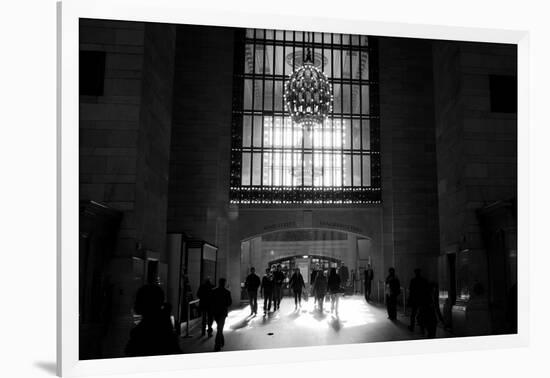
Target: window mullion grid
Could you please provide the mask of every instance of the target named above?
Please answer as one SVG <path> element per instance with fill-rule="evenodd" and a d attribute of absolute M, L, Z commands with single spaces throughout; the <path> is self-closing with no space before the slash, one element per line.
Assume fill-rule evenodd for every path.
<path fill-rule="evenodd" d="M 273 64 L 271 72 L 273 76 L 272 81 L 272 96 L 271 94 L 272 102 L 271 107 L 272 111 L 271 120 L 271 130 L 275 130 L 275 117 L 274 113 L 275 109 L 276 82 L 275 78 L 276 68 L 276 48 L 275 43 L 277 30 L 273 30 Z M 282 126 L 281 131 L 282 138 L 284 138 L 284 118 Z M 273 143 L 271 144 L 272 152 L 271 156 L 273 157 Z M 273 193 L 271 196 L 273 202 Z M 273 171 L 273 164 L 272 169 Z M 273 141 L 273 137 L 272 140 Z"/>
<path fill-rule="evenodd" d="M 263 167 L 264 145 L 264 136 L 265 118 L 264 114 L 265 106 L 265 94 L 266 74 L 265 70 L 266 60 L 266 38 L 267 30 L 264 29 L 263 34 L 263 38 L 262 43 L 263 49 L 262 65 L 261 69 L 262 75 L 262 90 L 261 123 L 261 143 L 260 166 L 260 196 L 263 204 L 264 200 L 263 174 Z"/>
<path fill-rule="evenodd" d="M 343 83 L 344 82 L 340 81 L 340 120 L 342 131 L 342 136 L 345 129 L 343 126 L 344 125 L 343 110 Z M 343 78 L 343 34 L 340 34 L 340 43 L 339 47 L 340 57 L 340 80 L 344 79 Z M 344 146 L 344 139 L 341 146 L 342 152 L 342 185 L 344 189 L 345 184 L 344 179 L 344 171 L 345 173 L 344 164 Z M 342 198 L 343 202 L 345 197 L 345 193 L 343 193 Z M 350 140 L 352 135 L 350 134 Z M 352 173 L 352 178 L 353 176 L 353 170 Z M 351 131 L 351 126 L 350 129 Z"/>
<path fill-rule="evenodd" d="M 321 199 L 322 197 L 322 203 L 325 203 L 325 188 L 326 190 L 324 179 L 325 181 L 325 148 L 324 150 L 325 144 L 325 124 L 326 120 L 321 121 L 320 130 L 321 148 L 322 170 L 322 178 L 321 189 L 323 193 Z M 321 33 L 321 70 L 324 74 L 324 33 Z"/>
<path fill-rule="evenodd" d="M 301 162 L 302 170 L 301 168 L 302 184 L 302 201 L 303 201 L 306 194 L 307 194 L 307 190 L 305 190 L 305 148 L 304 144 L 305 140 L 305 134 L 303 126 L 301 126 L 302 130 L 301 137 L 302 135 L 301 141 L 301 145 L 302 157 Z M 305 47 L 304 34 L 302 31 L 302 62 L 304 61 L 305 57 L 305 53 L 304 49 Z M 295 69 L 295 63 L 293 69 L 294 71 Z"/>
<path fill-rule="evenodd" d="M 353 61 L 352 40 L 352 36 L 350 33 L 349 37 L 350 57 L 350 116 L 353 120 L 353 84 L 352 86 L 351 81 L 353 78 Z M 359 158 L 360 160 L 359 165 L 359 169 L 360 179 L 359 186 L 362 187 L 363 179 L 363 170 L 362 168 L 363 164 L 362 147 L 361 142 L 362 144 L 362 122 L 359 118 L 359 153 L 360 151 Z M 361 87 L 359 85 L 359 91 L 361 91 Z M 353 138 L 352 140 L 352 148 L 353 146 Z M 355 200 L 355 194 L 354 197 Z"/>
<path fill-rule="evenodd" d="M 252 95 L 251 104 L 251 129 L 250 152 L 250 169 L 249 186 L 252 190 L 253 182 L 253 174 L 254 142 L 254 124 L 255 116 L 254 118 L 255 100 L 255 88 L 256 80 L 254 79 L 256 67 L 256 37 L 257 29 L 254 29 L 253 46 L 253 52 L 252 59 L 253 63 L 252 68 L 253 79 L 251 80 L 252 84 L 251 89 L 251 97 Z M 252 192 L 249 192 L 249 202 L 251 202 Z"/>

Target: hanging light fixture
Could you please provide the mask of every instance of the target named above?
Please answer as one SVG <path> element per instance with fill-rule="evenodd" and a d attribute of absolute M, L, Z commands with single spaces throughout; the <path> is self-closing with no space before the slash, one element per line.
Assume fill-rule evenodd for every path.
<path fill-rule="evenodd" d="M 289 77 L 285 87 L 285 93 L 284 97 L 286 109 L 290 114 L 292 120 L 303 127 L 307 130 L 311 130 L 314 125 L 322 124 L 332 110 L 333 99 L 331 86 L 327 77 L 319 68 L 314 65 L 309 46 L 308 47 L 305 60 L 302 65 L 295 70 Z M 308 34 L 308 45 L 309 43 L 309 32 Z"/>

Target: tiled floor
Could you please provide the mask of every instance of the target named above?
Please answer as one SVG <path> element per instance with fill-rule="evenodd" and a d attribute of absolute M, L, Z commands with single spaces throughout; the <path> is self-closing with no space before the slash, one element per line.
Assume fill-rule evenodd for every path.
<path fill-rule="evenodd" d="M 295 310 L 292 298 L 284 298 L 279 311 L 263 315 L 260 300 L 258 316 L 250 317 L 250 306 L 231 311 L 227 319 L 224 332 L 225 338 L 225 351 L 325 345 L 404 340 L 425 338 L 419 331 L 412 333 L 407 329 L 408 319 L 401 315 L 395 323 L 388 320 L 385 308 L 380 305 L 367 303 L 362 296 L 345 296 L 340 299 L 338 315 L 330 312 L 330 303 L 325 303 L 323 314 L 313 308 L 313 301 L 303 302 L 301 309 Z M 184 353 L 207 352 L 214 351 L 214 337 L 209 338 L 200 336 L 200 331 L 197 327 L 191 331 L 192 337 L 180 339 Z M 444 330 L 438 329 L 437 337 L 450 337 Z"/>

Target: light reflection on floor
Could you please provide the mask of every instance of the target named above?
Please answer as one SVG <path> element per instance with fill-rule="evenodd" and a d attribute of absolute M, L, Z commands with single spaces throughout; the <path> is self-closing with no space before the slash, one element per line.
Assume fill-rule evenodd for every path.
<path fill-rule="evenodd" d="M 224 333 L 226 342 L 224 350 L 245 350 L 324 345 L 412 339 L 423 338 L 421 334 L 413 334 L 407 330 L 406 318 L 402 318 L 396 322 L 388 321 L 385 309 L 380 306 L 366 303 L 361 295 L 340 298 L 338 314 L 330 312 L 330 302 L 325 302 L 324 311 L 320 312 L 314 308 L 312 297 L 306 302 L 302 301 L 302 307 L 296 310 L 292 298 L 284 298 L 279 311 L 272 311 L 264 316 L 262 307 L 264 302 L 259 299 L 258 316 L 250 316 L 250 306 L 231 311 L 226 320 Z M 212 351 L 214 338 L 200 337 L 200 330 L 196 329 L 192 332 L 194 337 L 181 339 L 182 348 L 185 353 L 206 352 Z"/>

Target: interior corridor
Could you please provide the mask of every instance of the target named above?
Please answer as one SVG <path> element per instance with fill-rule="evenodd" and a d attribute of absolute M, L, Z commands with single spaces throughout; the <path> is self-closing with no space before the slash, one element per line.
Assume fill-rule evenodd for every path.
<path fill-rule="evenodd" d="M 226 321 L 224 333 L 225 337 L 225 346 L 222 351 L 245 350 L 344 344 L 421 339 L 425 337 L 419 331 L 411 332 L 407 329 L 408 319 L 400 313 L 396 322 L 388 321 L 385 307 L 377 304 L 367 303 L 362 296 L 357 295 L 340 298 L 338 317 L 330 312 L 330 302 L 325 302 L 323 314 L 313 308 L 313 297 L 302 303 L 302 308 L 295 311 L 293 298 L 286 297 L 282 300 L 280 310 L 263 315 L 263 301 L 258 297 L 258 316 L 250 317 L 250 306 L 245 306 L 230 312 Z M 199 324 L 190 331 L 190 338 L 181 337 L 181 346 L 184 353 L 192 353 L 213 351 L 214 346 L 215 326 L 214 322 L 214 337 L 201 336 Z M 450 337 L 449 333 L 438 327 L 437 337 Z"/>

